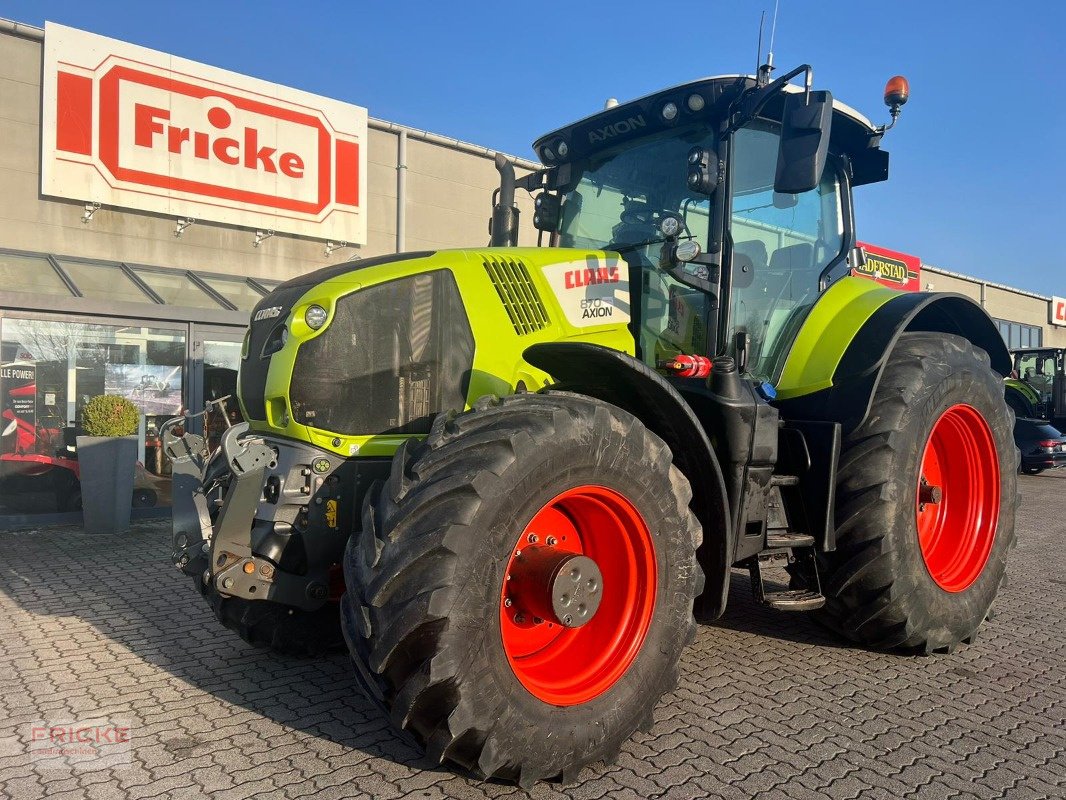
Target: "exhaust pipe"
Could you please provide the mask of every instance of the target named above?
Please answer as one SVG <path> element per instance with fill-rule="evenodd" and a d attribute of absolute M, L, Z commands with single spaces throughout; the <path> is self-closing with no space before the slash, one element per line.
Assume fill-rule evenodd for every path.
<path fill-rule="evenodd" d="M 513 247 L 517 245 L 518 235 L 519 211 L 514 202 L 516 180 L 513 164 L 504 156 L 498 153 L 495 157 L 495 166 L 500 174 L 500 187 L 497 191 L 490 224 L 490 247 Z"/>

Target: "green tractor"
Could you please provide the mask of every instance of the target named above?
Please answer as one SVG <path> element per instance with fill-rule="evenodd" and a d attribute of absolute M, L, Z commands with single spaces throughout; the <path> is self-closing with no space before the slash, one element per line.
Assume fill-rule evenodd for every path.
<path fill-rule="evenodd" d="M 1036 348 L 1011 351 L 1014 369 L 1012 374 L 1006 381 L 1006 401 L 1018 417 L 1044 419 L 1060 430 L 1066 425 L 1066 367 L 1064 361 L 1066 350 L 1059 348 Z"/>
<path fill-rule="evenodd" d="M 572 780 L 584 765 L 613 757 L 678 680 L 680 656 L 701 621 L 723 614 L 735 568 L 748 569 L 756 602 L 778 610 L 813 612 L 823 624 L 859 645 L 921 653 L 950 650 L 974 637 L 994 602 L 1014 535 L 1016 452 L 1002 382 L 1012 363 L 995 326 L 978 305 L 957 294 L 902 293 L 848 273 L 862 256 L 855 246 L 851 187 L 887 179 L 888 156 L 879 146 L 885 130 L 812 85 L 805 65 L 773 81 L 765 66 L 757 76 L 702 79 L 619 105 L 546 135 L 533 145 L 544 167 L 520 179 L 502 157 L 488 248 L 391 255 L 332 266 L 282 284 L 253 311 L 238 377 L 242 424 L 230 428 L 213 454 L 197 436 L 167 431 L 166 446 L 175 463 L 174 561 L 194 582 L 221 622 L 251 643 L 290 653 L 317 654 L 347 644 L 361 689 L 436 760 L 527 787 L 539 779 Z M 542 247 L 517 248 L 518 189 L 533 193 Z M 885 90 L 893 123 L 908 95 L 900 77 Z"/>

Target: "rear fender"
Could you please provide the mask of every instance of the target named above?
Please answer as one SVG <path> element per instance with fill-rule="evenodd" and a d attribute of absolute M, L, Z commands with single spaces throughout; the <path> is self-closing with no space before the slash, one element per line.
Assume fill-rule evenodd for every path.
<path fill-rule="evenodd" d="M 672 452 L 674 463 L 690 482 L 693 490 L 692 509 L 703 527 L 704 539 L 697 555 L 706 577 L 705 589 L 697 604 L 702 617 L 718 617 L 724 611 L 728 594 L 730 564 L 735 546 L 735 535 L 732 529 L 723 474 L 707 435 L 693 411 L 674 387 L 644 364 L 627 354 L 597 344 L 575 343 L 538 343 L 524 350 L 523 358 L 530 364 L 548 373 L 568 390 L 599 399 L 626 410 L 667 443 Z"/>
<path fill-rule="evenodd" d="M 790 353 L 782 378 L 782 388 L 777 405 L 785 418 L 841 422 L 845 436 L 865 421 L 888 359 L 900 335 L 906 332 L 933 332 L 961 336 L 988 354 L 992 369 L 1005 378 L 1013 368 L 1010 355 L 994 323 L 984 310 L 970 298 L 958 294 L 921 292 L 903 293 L 877 288 L 878 295 L 862 293 L 873 299 L 852 322 L 850 332 L 837 330 L 831 340 L 824 330 L 801 330 L 799 337 L 814 338 L 827 353 L 811 352 L 802 370 L 793 367 L 793 374 L 803 373 L 815 382 L 799 387 L 788 386 L 785 377 L 795 353 Z M 822 324 L 813 312 L 804 327 Z M 845 281 L 866 281 L 860 278 L 844 278 Z"/>

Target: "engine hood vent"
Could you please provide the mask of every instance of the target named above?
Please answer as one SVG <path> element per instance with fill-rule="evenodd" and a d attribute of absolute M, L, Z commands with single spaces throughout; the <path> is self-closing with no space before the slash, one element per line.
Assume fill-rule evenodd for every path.
<path fill-rule="evenodd" d="M 531 279 L 526 265 L 518 258 L 485 255 L 483 262 L 487 273 L 504 307 L 517 334 L 521 336 L 537 332 L 548 326 L 550 321 L 545 307 Z"/>

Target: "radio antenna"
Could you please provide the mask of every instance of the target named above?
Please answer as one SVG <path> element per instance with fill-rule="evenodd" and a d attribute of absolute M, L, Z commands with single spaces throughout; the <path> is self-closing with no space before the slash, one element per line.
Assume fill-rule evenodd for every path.
<path fill-rule="evenodd" d="M 775 5 L 770 38 L 766 61 L 758 67 L 757 83 L 760 87 L 769 84 L 774 69 L 773 62 L 773 52 L 779 6 L 779 0 L 775 0 Z M 762 20 L 760 21 L 760 42 L 759 47 L 761 60 Z M 763 13 L 763 20 L 765 17 L 765 10 Z"/>
<path fill-rule="evenodd" d="M 760 21 L 758 33 L 758 41 L 756 65 L 757 74 L 762 63 L 762 39 L 766 12 L 763 10 L 760 16 Z"/>
<path fill-rule="evenodd" d="M 773 18 L 769 45 L 767 62 L 770 66 L 772 71 L 773 65 L 772 66 L 773 57 L 774 42 L 776 31 L 776 25 L 778 16 L 779 4 L 779 0 L 775 0 L 775 6 Z"/>

